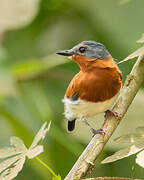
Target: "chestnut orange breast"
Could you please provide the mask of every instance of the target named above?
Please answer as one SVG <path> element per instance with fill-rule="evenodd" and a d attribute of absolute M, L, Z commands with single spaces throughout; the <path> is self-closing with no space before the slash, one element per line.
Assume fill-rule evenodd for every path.
<path fill-rule="evenodd" d="M 92 102 L 101 102 L 110 99 L 118 93 L 120 89 L 122 84 L 121 79 L 121 75 L 117 68 L 118 67 L 107 67 L 105 68 L 94 68 L 93 71 L 81 71 L 77 74 L 74 77 L 70 83 L 67 89 L 65 96 L 69 98 L 72 98 L 76 96 L 76 98 L 75 100 L 79 98 L 80 96 L 80 99 Z"/>

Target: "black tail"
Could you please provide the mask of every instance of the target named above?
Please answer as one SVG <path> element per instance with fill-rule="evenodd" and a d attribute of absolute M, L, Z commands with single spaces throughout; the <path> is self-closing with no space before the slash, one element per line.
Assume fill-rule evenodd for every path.
<path fill-rule="evenodd" d="M 75 119 L 71 121 L 67 121 L 67 127 L 68 131 L 73 131 L 75 127 L 75 120 L 77 119 Z"/>

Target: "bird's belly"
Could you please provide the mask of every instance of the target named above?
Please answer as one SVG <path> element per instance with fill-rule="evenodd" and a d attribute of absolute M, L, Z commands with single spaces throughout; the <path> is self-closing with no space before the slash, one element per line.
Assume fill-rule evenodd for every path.
<path fill-rule="evenodd" d="M 74 119 L 77 118 L 86 117 L 90 117 L 100 113 L 104 112 L 112 107 L 117 96 L 116 94 L 114 97 L 110 99 L 103 102 L 96 102 L 98 103 L 90 102 L 79 99 L 75 101 L 73 101 L 70 99 L 65 97 L 63 101 L 65 105 L 65 116 L 69 121 Z"/>

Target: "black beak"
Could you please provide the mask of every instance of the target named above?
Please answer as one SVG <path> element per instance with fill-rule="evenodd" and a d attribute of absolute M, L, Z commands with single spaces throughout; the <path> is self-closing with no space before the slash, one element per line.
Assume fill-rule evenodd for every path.
<path fill-rule="evenodd" d="M 74 55 L 74 52 L 71 50 L 63 50 L 56 52 L 56 54 L 66 56 L 70 56 Z"/>

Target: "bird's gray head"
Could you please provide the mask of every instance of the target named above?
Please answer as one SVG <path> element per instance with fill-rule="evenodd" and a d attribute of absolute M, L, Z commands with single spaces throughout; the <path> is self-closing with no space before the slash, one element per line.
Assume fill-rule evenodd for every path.
<path fill-rule="evenodd" d="M 72 49 L 68 50 L 64 50 L 57 52 L 57 54 L 66 56 L 70 56 L 74 55 L 83 56 L 90 58 L 100 59 L 102 60 L 108 58 L 109 54 L 110 55 L 109 53 L 103 44 L 100 43 L 95 41 L 84 41 L 79 44 L 75 46 Z"/>

